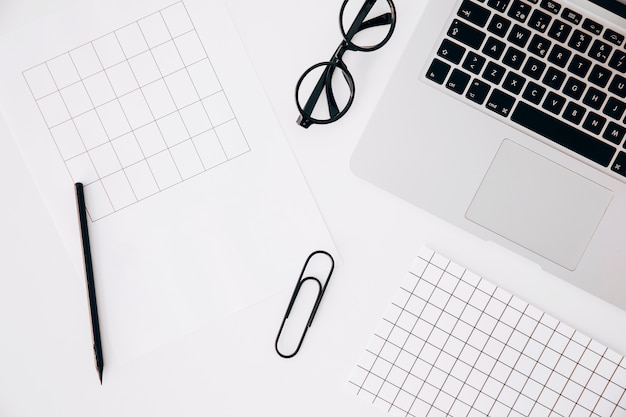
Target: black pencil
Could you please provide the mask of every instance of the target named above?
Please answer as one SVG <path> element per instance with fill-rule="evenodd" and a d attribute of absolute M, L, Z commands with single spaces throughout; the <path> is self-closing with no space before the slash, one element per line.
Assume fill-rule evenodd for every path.
<path fill-rule="evenodd" d="M 92 261 L 88 228 L 86 207 L 85 203 L 83 185 L 82 183 L 76 183 L 75 187 L 81 233 L 86 280 L 89 301 L 92 331 L 92 337 L 96 368 L 99 375 L 100 382 L 102 385 L 103 360 L 99 322 L 96 298 L 96 294 Z"/>

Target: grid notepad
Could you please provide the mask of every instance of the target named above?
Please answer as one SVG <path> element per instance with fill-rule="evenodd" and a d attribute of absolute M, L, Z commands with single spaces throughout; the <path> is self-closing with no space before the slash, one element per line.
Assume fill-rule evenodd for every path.
<path fill-rule="evenodd" d="M 75 182 L 83 182 L 89 199 L 87 207 L 92 221 L 100 219 L 247 152 L 250 148 L 183 2 L 178 2 L 27 70 L 23 74 L 70 175 Z"/>
<path fill-rule="evenodd" d="M 359 396 L 398 416 L 626 416 L 626 358 L 440 255 L 429 250 L 423 250 L 410 270 L 365 352 L 349 380 L 349 387 Z"/>

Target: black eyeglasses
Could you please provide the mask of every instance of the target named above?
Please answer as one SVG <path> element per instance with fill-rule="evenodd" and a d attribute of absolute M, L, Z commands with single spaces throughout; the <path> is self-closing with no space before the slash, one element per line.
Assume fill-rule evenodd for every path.
<path fill-rule="evenodd" d="M 384 2 L 377 0 L 366 0 L 357 12 L 355 17 L 346 32 L 344 24 L 344 13 L 347 9 L 350 0 L 345 0 L 342 5 L 339 17 L 340 27 L 343 39 L 330 60 L 313 65 L 301 76 L 296 85 L 296 102 L 300 115 L 297 122 L 300 126 L 307 128 L 313 124 L 328 124 L 341 118 L 348 110 L 353 102 L 355 90 L 354 80 L 342 59 L 346 51 L 355 51 L 370 52 L 378 49 L 385 45 L 392 35 L 396 25 L 396 11 L 392 0 L 386 0 L 387 4 L 382 6 L 387 8 L 384 13 L 366 20 L 370 13 L 376 13 L 375 6 L 381 6 Z M 318 105 L 321 96 L 324 91 L 326 98 L 326 105 Z M 305 104 L 301 106 L 301 93 L 308 94 Z"/>

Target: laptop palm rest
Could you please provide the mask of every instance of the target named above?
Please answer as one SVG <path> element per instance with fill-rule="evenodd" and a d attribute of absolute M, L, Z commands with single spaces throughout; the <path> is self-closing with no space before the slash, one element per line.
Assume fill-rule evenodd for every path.
<path fill-rule="evenodd" d="M 466 213 L 466 218 L 511 241 L 572 271 L 576 268 L 595 231 L 608 207 L 613 195 L 611 191 L 509 140 L 504 140 Z"/>

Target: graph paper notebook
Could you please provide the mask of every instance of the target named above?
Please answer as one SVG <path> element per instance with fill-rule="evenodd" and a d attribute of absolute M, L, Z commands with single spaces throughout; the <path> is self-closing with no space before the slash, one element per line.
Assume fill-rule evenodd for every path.
<path fill-rule="evenodd" d="M 296 161 L 260 85 L 222 0 L 97 0 L 79 3 L 0 40 L 0 80 L 0 103 L 11 130 L 78 272 L 83 270 L 73 183 L 84 182 L 103 341 L 108 365 L 129 361 L 163 344 L 253 304 L 292 284 L 293 272 L 299 270 L 303 257 L 315 250 L 332 248 L 332 241 Z M 76 284 L 82 285 L 82 274 L 77 273 Z"/>
<path fill-rule="evenodd" d="M 349 380 L 348 388 L 359 396 L 396 416 L 600 416 L 626 416 L 626 361 L 624 357 L 437 253 L 424 249 L 413 264 Z"/>

